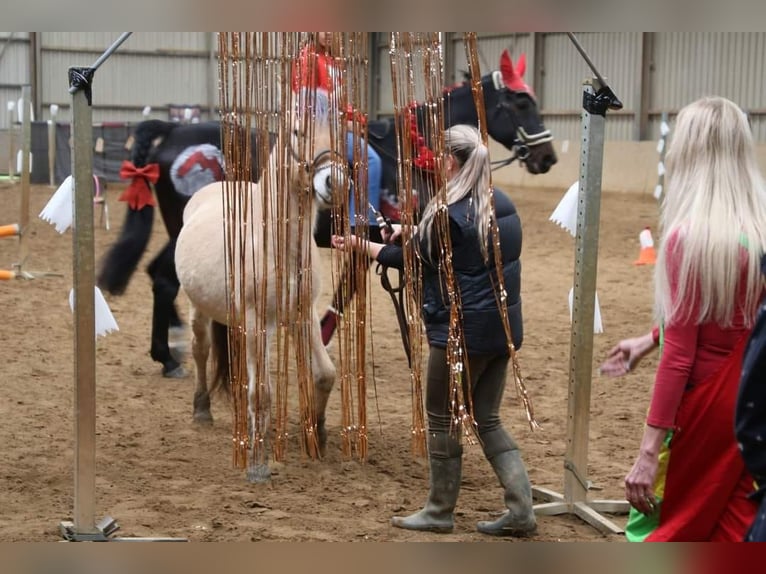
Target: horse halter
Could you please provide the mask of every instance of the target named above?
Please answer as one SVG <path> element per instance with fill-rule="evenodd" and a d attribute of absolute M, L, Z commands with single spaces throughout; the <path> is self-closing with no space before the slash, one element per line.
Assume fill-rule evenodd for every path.
<path fill-rule="evenodd" d="M 353 186 L 353 182 L 348 176 L 345 168 L 346 162 L 344 156 L 333 150 L 327 149 L 319 152 L 315 156 L 307 170 L 312 178 L 313 187 L 316 194 L 318 194 L 322 202 L 328 205 L 332 204 L 332 197 L 336 190 L 333 189 L 333 170 L 341 170 L 341 176 L 344 180 L 348 180 L 349 186 Z M 323 161 L 325 156 L 329 156 L 329 160 Z M 351 192 L 353 192 L 353 187 L 351 187 Z"/>
<path fill-rule="evenodd" d="M 515 138 L 512 143 L 513 155 L 505 160 L 500 160 L 492 162 L 493 170 L 509 165 L 518 158 L 522 163 L 528 158 L 531 152 L 531 148 L 553 141 L 553 136 L 549 128 L 534 134 L 529 134 L 523 126 L 519 125 L 507 102 L 499 100 L 495 107 L 505 113 L 514 129 Z M 503 82 L 501 71 L 496 71 L 492 73 L 493 87 L 500 92 L 504 91 L 512 92 Z"/>
<path fill-rule="evenodd" d="M 326 205 L 331 205 L 333 201 L 333 196 L 336 191 L 333 187 L 333 169 L 341 169 L 338 166 L 345 166 L 346 162 L 344 157 L 338 152 L 331 149 L 325 149 L 316 153 L 311 161 L 305 165 L 305 173 L 311 178 L 313 191 L 320 201 Z M 290 150 L 295 160 L 301 165 L 301 159 L 295 150 L 291 138 Z M 348 180 L 349 186 L 353 186 L 353 181 L 349 178 L 345 168 L 341 170 L 342 178 Z M 297 138 L 297 132 L 293 132 L 293 136 Z"/>

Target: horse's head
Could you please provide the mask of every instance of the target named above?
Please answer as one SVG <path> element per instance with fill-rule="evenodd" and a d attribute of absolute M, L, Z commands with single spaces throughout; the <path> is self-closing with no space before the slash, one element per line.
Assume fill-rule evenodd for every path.
<path fill-rule="evenodd" d="M 488 135 L 514 152 L 532 174 L 546 173 L 558 161 L 552 143 L 553 137 L 550 131 L 544 127 L 532 89 L 522 80 L 526 65 L 526 59 L 523 53 L 515 67 L 507 50 L 501 55 L 500 68 L 483 80 Z"/>
<path fill-rule="evenodd" d="M 312 122 L 299 121 L 294 123 L 291 146 L 294 159 L 304 168 L 300 176 L 309 178 L 316 206 L 320 209 L 328 209 L 335 203 L 348 196 L 350 188 L 353 184 L 348 173 L 348 165 L 344 154 L 334 149 L 331 135 L 329 113 L 315 113 Z M 322 110 L 322 104 L 316 108 Z"/>
<path fill-rule="evenodd" d="M 324 89 L 303 89 L 299 91 L 292 110 L 291 119 L 293 130 L 291 136 L 292 157 L 305 169 L 300 170 L 300 177 L 310 178 L 315 204 L 320 209 L 328 209 L 336 202 L 347 196 L 349 188 L 352 184 L 345 158 L 345 139 L 342 147 L 343 152 L 337 151 L 338 145 L 333 146 L 331 122 L 338 119 L 331 111 L 329 95 Z"/>

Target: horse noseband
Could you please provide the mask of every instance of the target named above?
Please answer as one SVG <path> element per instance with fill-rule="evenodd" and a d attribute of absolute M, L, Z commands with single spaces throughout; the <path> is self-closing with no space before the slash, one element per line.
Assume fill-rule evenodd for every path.
<path fill-rule="evenodd" d="M 332 170 L 337 169 L 342 170 L 343 178 L 349 180 L 349 185 L 353 187 L 353 182 L 347 176 L 345 169 L 336 166 L 345 166 L 345 160 L 339 153 L 332 150 L 323 150 L 316 155 L 312 161 L 307 167 L 307 172 L 311 176 L 314 190 L 324 204 L 331 205 L 335 191 L 333 187 L 332 176 Z M 329 156 L 330 160 L 324 161 L 325 156 Z"/>

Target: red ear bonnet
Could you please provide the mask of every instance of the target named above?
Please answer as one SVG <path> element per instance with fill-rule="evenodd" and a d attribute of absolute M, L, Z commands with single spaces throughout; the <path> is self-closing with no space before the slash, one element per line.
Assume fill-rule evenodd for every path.
<path fill-rule="evenodd" d="M 521 55 L 515 69 L 511 58 L 509 54 L 508 50 L 504 50 L 501 56 L 500 63 L 500 69 L 504 84 L 513 91 L 522 91 L 532 94 L 532 91 L 527 84 L 523 81 L 522 77 L 526 69 L 526 54 Z"/>
<path fill-rule="evenodd" d="M 526 54 L 522 53 L 516 65 L 516 70 L 519 77 L 523 78 L 526 70 Z"/>

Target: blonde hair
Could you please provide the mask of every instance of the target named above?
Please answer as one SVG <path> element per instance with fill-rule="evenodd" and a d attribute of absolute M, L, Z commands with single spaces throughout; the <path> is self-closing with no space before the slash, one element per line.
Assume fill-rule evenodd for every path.
<path fill-rule="evenodd" d="M 457 174 L 446 183 L 446 206 L 453 205 L 472 193 L 473 204 L 479 240 L 485 261 L 488 257 L 487 243 L 491 214 L 490 189 L 490 165 L 489 150 L 482 142 L 478 129 L 472 126 L 459 124 L 444 131 L 446 153 L 454 156 L 461 165 Z M 422 232 L 426 238 L 429 253 L 433 253 L 432 246 L 433 221 L 439 208 L 439 196 L 434 196 L 425 208 L 420 225 Z"/>
<path fill-rule="evenodd" d="M 655 272 L 655 311 L 658 320 L 667 323 L 693 320 L 698 323 L 715 322 L 724 327 L 731 327 L 738 306 L 742 306 L 738 295 L 745 286 L 744 308 L 746 324 L 751 326 L 763 285 L 759 262 L 766 247 L 766 186 L 757 166 L 752 136 L 746 116 L 736 104 L 722 97 L 706 97 L 689 104 L 680 111 L 666 157 L 666 187 L 661 216 L 662 240 Z M 747 253 L 746 285 L 742 287 L 741 249 L 744 245 Z M 692 317 L 689 300 L 699 305 L 698 316 Z M 669 259 L 673 259 L 674 277 L 668 275 Z M 678 291 L 671 292 L 671 278 Z"/>

